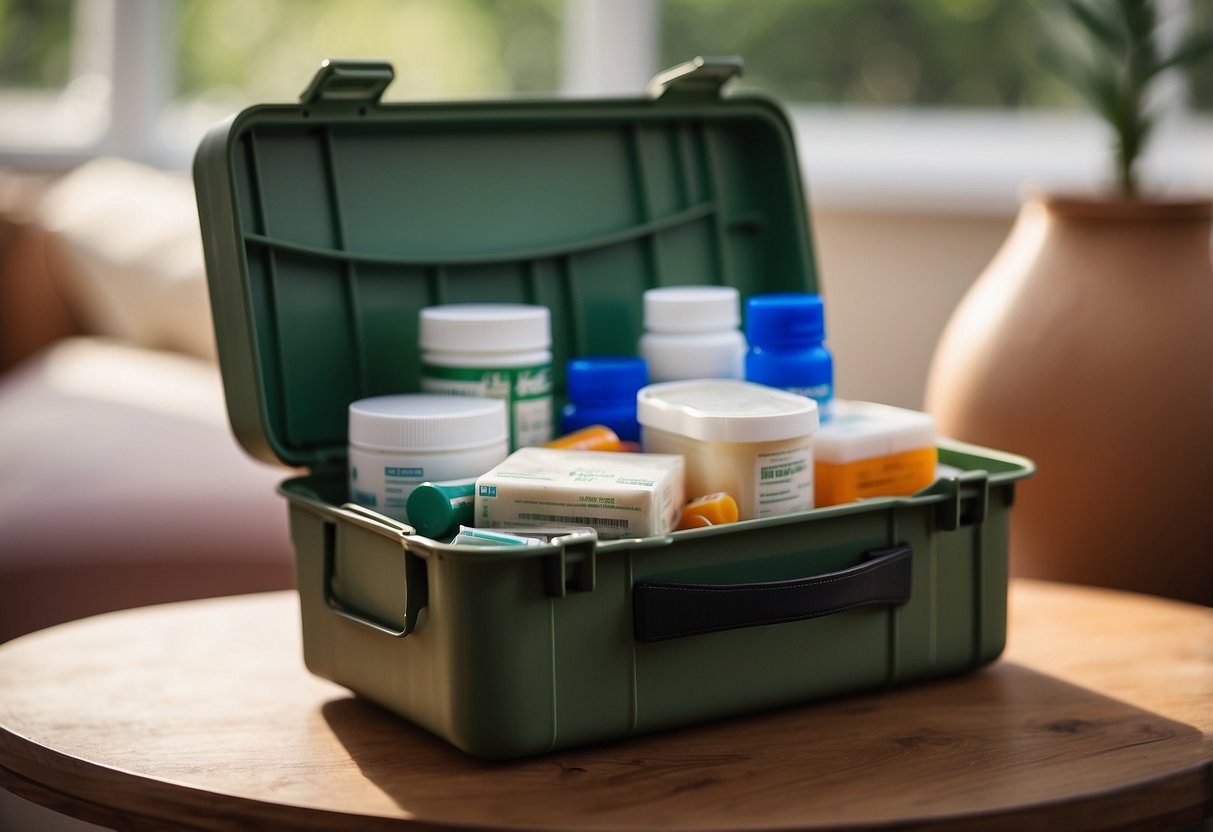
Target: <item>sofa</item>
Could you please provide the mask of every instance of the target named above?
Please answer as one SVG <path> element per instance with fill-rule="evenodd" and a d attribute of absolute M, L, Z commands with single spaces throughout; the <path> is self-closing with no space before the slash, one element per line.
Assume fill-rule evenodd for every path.
<path fill-rule="evenodd" d="M 292 471 L 253 460 L 239 447 L 229 429 L 211 328 L 196 210 L 189 175 L 157 171 L 116 159 L 98 159 L 54 180 L 0 172 L 0 641 L 75 618 L 139 605 L 292 587 L 293 575 L 286 502 L 274 489 Z"/>

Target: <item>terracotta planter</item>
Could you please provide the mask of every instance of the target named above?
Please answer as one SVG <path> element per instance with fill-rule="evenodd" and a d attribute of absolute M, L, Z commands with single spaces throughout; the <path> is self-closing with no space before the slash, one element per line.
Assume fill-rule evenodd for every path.
<path fill-rule="evenodd" d="M 1012 515 L 1011 553 L 1013 574 L 1111 586 L 1213 604 L 1213 266 L 1210 255 L 1212 205 L 1205 201 L 1161 203 L 1042 198 L 1027 201 L 1006 243 L 957 307 L 937 347 L 928 383 L 927 408 L 937 417 L 942 434 L 1030 456 L 1039 472 L 1017 490 L 1019 501 Z"/>

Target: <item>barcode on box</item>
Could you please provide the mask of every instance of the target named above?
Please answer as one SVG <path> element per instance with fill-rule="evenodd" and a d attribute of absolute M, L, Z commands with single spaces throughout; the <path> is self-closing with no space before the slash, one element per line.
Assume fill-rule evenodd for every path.
<path fill-rule="evenodd" d="M 629 525 L 628 519 L 611 518 L 567 516 L 541 513 L 518 513 L 518 519 L 523 520 L 564 523 L 570 523 L 578 525 L 588 525 L 596 527 L 626 529 Z"/>

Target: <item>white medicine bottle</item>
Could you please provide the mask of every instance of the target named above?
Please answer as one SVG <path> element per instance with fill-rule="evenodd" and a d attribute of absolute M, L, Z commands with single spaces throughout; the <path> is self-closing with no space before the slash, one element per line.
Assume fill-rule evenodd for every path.
<path fill-rule="evenodd" d="M 427 307 L 420 311 L 419 321 L 421 356 L 421 391 L 428 393 L 476 396 L 505 401 L 509 420 L 511 450 L 548 441 L 553 438 L 553 392 L 550 312 L 546 306 L 506 303 L 466 303 Z"/>
<path fill-rule="evenodd" d="M 664 287 L 647 290 L 643 297 L 645 331 L 639 342 L 639 352 L 648 364 L 650 381 L 657 382 L 707 378 L 743 379 L 747 343 L 740 329 L 740 295 L 736 288 L 723 286 L 688 285 Z"/>

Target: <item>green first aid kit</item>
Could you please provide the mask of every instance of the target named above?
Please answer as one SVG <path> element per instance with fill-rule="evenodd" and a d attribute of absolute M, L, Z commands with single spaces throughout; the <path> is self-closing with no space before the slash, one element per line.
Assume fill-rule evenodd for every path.
<path fill-rule="evenodd" d="M 763 96 L 722 94 L 741 62 L 699 59 L 658 76 L 644 98 L 388 104 L 379 101 L 394 72 L 384 62 L 327 62 L 297 104 L 253 106 L 211 131 L 197 153 L 194 170 L 219 355 L 232 427 L 251 455 L 308 469 L 279 488 L 289 502 L 306 666 L 478 756 L 509 758 L 973 669 L 1000 655 L 1006 632 L 1008 524 L 1015 482 L 1033 471 L 1028 459 L 945 441 L 939 460 L 957 471 L 917 493 L 650 537 L 604 541 L 574 532 L 534 547 L 448 545 L 347 500 L 347 407 L 358 398 L 419 391 L 418 312 L 425 306 L 470 302 L 544 304 L 551 312 L 555 398 L 564 396 L 563 368 L 570 357 L 634 353 L 642 325 L 642 291 L 656 286 L 715 283 L 742 293 L 817 291 L 817 278 L 793 131 L 781 107 Z"/>

